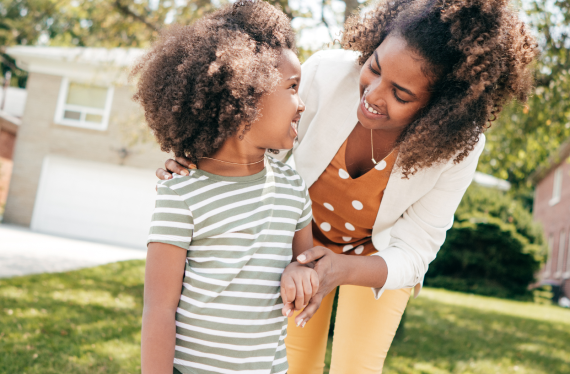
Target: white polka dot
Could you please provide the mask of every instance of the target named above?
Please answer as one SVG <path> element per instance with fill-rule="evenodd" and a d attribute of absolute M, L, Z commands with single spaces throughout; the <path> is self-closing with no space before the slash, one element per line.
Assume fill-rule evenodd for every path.
<path fill-rule="evenodd" d="M 331 226 L 330 223 L 326 222 L 322 222 L 324 223 L 321 223 L 320 227 L 323 231 L 327 232 L 331 230 Z"/>
<path fill-rule="evenodd" d="M 329 210 L 332 211 L 334 211 L 334 207 L 330 204 L 325 202 L 323 205 Z"/>
<path fill-rule="evenodd" d="M 360 254 L 363 252 L 364 247 L 365 246 L 361 245 L 357 247 L 356 248 L 354 252 L 359 255 Z"/>
<path fill-rule="evenodd" d="M 343 179 L 348 179 L 350 176 L 347 171 L 343 170 L 345 169 L 340 168 L 339 171 L 339 176 Z"/>
<path fill-rule="evenodd" d="M 357 210 L 361 210 L 363 209 L 363 205 L 360 201 L 356 200 L 355 200 L 353 201 L 352 202 L 352 206 Z"/>
<path fill-rule="evenodd" d="M 348 230 L 352 231 L 355 231 L 355 227 L 351 224 L 347 222 L 346 224 L 345 222 L 345 226 Z"/>
<path fill-rule="evenodd" d="M 342 239 L 346 242 L 350 241 L 352 238 L 353 237 L 349 237 L 343 236 Z"/>
<path fill-rule="evenodd" d="M 347 245 L 343 247 L 343 252 L 345 252 L 351 250 L 353 247 L 353 245 Z"/>
<path fill-rule="evenodd" d="M 379 170 L 383 170 L 385 169 L 387 165 L 386 161 L 383 160 L 379 162 L 375 167 L 375 169 Z"/>

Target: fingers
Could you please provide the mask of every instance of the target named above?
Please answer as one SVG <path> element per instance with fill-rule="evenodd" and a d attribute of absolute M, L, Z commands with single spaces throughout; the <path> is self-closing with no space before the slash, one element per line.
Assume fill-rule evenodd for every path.
<path fill-rule="evenodd" d="M 290 302 L 286 303 L 284 303 L 284 307 L 282 309 L 282 315 L 286 317 L 290 317 L 293 316 L 294 312 L 294 304 Z"/>
<path fill-rule="evenodd" d="M 296 325 L 299 326 L 304 327 L 307 322 L 309 321 L 319 308 L 321 304 L 323 297 L 320 293 L 317 293 L 310 301 L 306 308 L 302 312 L 298 314 L 295 320 Z"/>
<path fill-rule="evenodd" d="M 280 291 L 284 306 L 282 312 L 284 316 L 289 316 L 290 312 L 292 313 L 292 309 L 294 308 L 293 302 L 295 301 L 296 291 L 296 286 L 294 282 L 291 278 L 283 276 L 281 282 L 281 289 Z"/>
<path fill-rule="evenodd" d="M 161 180 L 168 180 L 172 178 L 172 175 L 165 170 L 161 168 L 160 168 L 156 170 L 156 176 Z"/>
<path fill-rule="evenodd" d="M 196 165 L 191 162 L 190 159 L 189 159 L 185 157 L 175 157 L 175 161 L 179 164 L 187 168 L 194 169 L 196 168 Z"/>
<path fill-rule="evenodd" d="M 175 173 L 180 175 L 187 176 L 189 173 L 187 169 L 182 165 L 176 161 L 171 159 L 170 159 L 166 161 L 165 166 L 168 171 L 172 173 Z"/>
<path fill-rule="evenodd" d="M 312 294 L 311 294 L 309 299 L 313 297 L 318 291 L 320 283 L 318 275 L 315 270 L 313 273 L 312 271 L 310 275 L 310 279 L 312 290 Z"/>
<path fill-rule="evenodd" d="M 305 296 L 304 287 L 302 279 L 297 279 L 297 281 L 295 285 L 296 286 L 295 307 L 296 310 L 301 310 L 305 305 Z"/>
<path fill-rule="evenodd" d="M 302 264 L 305 264 L 310 262 L 315 261 L 321 258 L 326 254 L 328 250 L 326 248 L 318 246 L 319 247 L 314 247 L 308 250 L 307 250 L 298 256 L 297 257 L 297 261 Z"/>
<path fill-rule="evenodd" d="M 314 290 L 310 279 L 303 281 L 304 301 L 303 307 L 307 304 L 312 297 L 314 292 L 312 291 Z M 315 277 L 317 273 L 312 271 L 309 273 L 315 273 Z M 311 275 L 312 278 L 312 274 Z"/>

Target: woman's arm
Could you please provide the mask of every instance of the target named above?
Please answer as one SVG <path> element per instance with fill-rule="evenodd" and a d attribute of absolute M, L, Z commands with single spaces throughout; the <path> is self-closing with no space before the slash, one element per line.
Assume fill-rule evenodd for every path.
<path fill-rule="evenodd" d="M 173 245 L 152 242 L 148 246 L 144 287 L 144 302 L 142 326 L 141 359 L 142 374 L 171 374 L 173 370 L 174 351 L 176 336 L 175 314 L 179 301 L 181 292 L 187 253 L 184 249 Z"/>

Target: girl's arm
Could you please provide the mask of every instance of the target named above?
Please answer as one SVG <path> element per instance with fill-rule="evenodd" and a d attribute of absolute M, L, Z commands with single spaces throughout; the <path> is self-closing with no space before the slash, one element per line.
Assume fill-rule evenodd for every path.
<path fill-rule="evenodd" d="M 316 293 L 319 287 L 319 282 L 317 273 L 313 269 L 313 264 L 302 265 L 296 260 L 299 255 L 312 247 L 313 243 L 312 228 L 310 223 L 307 226 L 295 233 L 293 240 L 293 255 L 292 262 L 286 268 L 281 279 L 281 294 L 283 301 L 283 315 L 290 317 L 293 313 L 293 309 L 301 310 Z M 296 321 L 298 325 L 303 322 L 303 318 L 297 318 Z"/>
<path fill-rule="evenodd" d="M 144 303 L 142 325 L 141 360 L 142 374 L 172 374 L 176 334 L 175 315 L 181 292 L 187 254 L 186 250 L 173 245 L 152 242 L 148 246 L 144 287 Z"/>

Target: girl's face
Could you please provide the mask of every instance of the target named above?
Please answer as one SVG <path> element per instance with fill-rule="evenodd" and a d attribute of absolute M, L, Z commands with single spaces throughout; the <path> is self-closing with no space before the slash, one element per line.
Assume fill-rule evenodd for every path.
<path fill-rule="evenodd" d="M 360 103 L 357 113 L 360 124 L 368 129 L 379 129 L 400 132 L 417 117 L 420 110 L 427 105 L 431 96 L 429 91 L 431 83 L 422 71 L 424 60 L 413 51 L 409 49 L 405 40 L 398 36 L 388 36 L 362 67 L 360 75 Z"/>
<path fill-rule="evenodd" d="M 299 97 L 298 90 L 301 78 L 301 66 L 297 57 L 294 52 L 288 49 L 284 49 L 281 53 L 278 69 L 282 76 L 281 80 L 272 92 L 262 97 L 259 103 L 260 111 L 260 116 L 251 126 L 250 130 L 245 133 L 244 140 L 259 148 L 270 149 L 291 149 L 297 134 L 297 126 L 305 106 Z"/>

